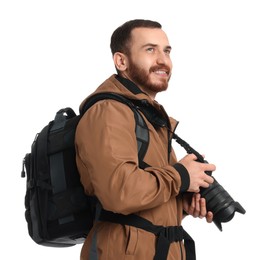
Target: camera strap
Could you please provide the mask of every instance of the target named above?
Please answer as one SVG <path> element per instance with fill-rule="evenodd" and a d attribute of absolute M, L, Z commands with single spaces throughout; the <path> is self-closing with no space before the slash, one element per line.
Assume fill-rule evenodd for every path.
<path fill-rule="evenodd" d="M 145 116 L 150 123 L 155 127 L 166 127 L 171 134 L 172 134 L 172 138 L 185 149 L 188 154 L 193 154 L 197 156 L 197 160 L 200 162 L 204 163 L 205 162 L 203 156 L 190 146 L 187 142 L 182 139 L 175 133 L 170 129 L 170 123 L 168 119 L 159 111 L 149 103 L 145 100 L 132 100 L 132 101 L 136 106 Z"/>

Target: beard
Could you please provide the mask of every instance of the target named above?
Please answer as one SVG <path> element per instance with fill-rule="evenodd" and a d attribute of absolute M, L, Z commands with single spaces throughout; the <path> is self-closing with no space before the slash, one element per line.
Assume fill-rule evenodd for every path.
<path fill-rule="evenodd" d="M 131 80 L 137 85 L 143 88 L 143 89 L 147 89 L 155 93 L 161 92 L 167 90 L 169 81 L 171 76 L 167 78 L 163 79 L 162 78 L 160 82 L 154 82 L 150 76 L 152 72 L 158 69 L 166 68 L 169 72 L 170 70 L 168 67 L 164 66 L 155 66 L 151 67 L 149 71 L 144 70 L 146 69 L 141 68 L 130 60 L 128 71 Z"/>

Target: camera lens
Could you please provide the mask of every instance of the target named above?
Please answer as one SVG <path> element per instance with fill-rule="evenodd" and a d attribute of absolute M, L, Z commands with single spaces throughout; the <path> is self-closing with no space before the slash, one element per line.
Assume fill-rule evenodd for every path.
<path fill-rule="evenodd" d="M 239 203 L 234 201 L 233 199 L 225 189 L 218 183 L 214 177 L 213 176 L 214 182 L 207 188 L 202 188 L 200 191 L 201 197 L 205 198 L 207 210 L 213 212 L 213 221 L 220 231 L 222 231 L 222 222 L 226 222 L 230 221 L 233 217 L 236 211 L 242 214 L 245 214 L 245 210 Z"/>

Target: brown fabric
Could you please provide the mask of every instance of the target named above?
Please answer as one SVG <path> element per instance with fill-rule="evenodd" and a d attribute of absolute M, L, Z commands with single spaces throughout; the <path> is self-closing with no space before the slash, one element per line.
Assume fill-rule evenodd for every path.
<path fill-rule="evenodd" d="M 104 209 L 118 213 L 125 214 L 135 213 L 147 219 L 156 225 L 173 226 L 181 224 L 183 210 L 181 200 L 177 197 L 182 183 L 179 174 L 172 165 L 177 162 L 173 150 L 168 163 L 168 134 L 166 129 L 155 130 L 151 124 L 146 122 L 150 131 L 149 146 L 144 161 L 152 167 L 143 170 L 138 167 L 137 143 L 135 133 L 135 121 L 133 113 L 125 104 L 112 100 L 104 100 L 98 102 L 86 112 L 78 125 L 76 133 L 77 163 L 86 194 L 97 196 Z M 97 250 L 99 260 L 110 259 L 152 260 L 154 256 L 156 239 L 154 235 L 143 230 L 111 223 L 99 223 L 95 224 L 83 246 L 81 254 L 81 260 L 90 259 L 90 248 Z M 160 105 L 143 93 L 135 95 L 127 89 L 112 75 L 94 92 L 114 92 L 123 94 L 131 98 L 146 99 L 159 109 L 162 109 Z M 177 242 L 171 244 L 167 260 L 174 260 L 185 259 L 181 254 L 181 244 Z M 170 119 L 173 130 L 177 123 L 174 119 Z"/>

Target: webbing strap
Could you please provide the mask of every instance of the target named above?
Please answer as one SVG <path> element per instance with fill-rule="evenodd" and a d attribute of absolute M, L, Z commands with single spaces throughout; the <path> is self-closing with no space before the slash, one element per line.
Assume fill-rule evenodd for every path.
<path fill-rule="evenodd" d="M 133 226 L 137 228 L 140 228 L 152 233 L 157 236 L 156 252 L 155 253 L 154 260 L 166 260 L 168 253 L 170 245 L 173 242 L 184 241 L 184 245 L 186 250 L 186 260 L 196 260 L 194 240 L 190 236 L 183 228 L 182 226 L 169 226 L 167 227 L 156 225 L 146 219 L 134 214 L 126 215 L 119 214 L 108 211 L 102 209 L 100 213 L 99 220 L 104 221 L 126 225 Z"/>
<path fill-rule="evenodd" d="M 52 188 L 52 194 L 56 194 L 65 190 L 66 190 L 67 186 L 65 174 L 65 170 L 63 164 L 61 163 L 64 159 L 63 158 L 63 152 L 57 152 L 59 153 L 51 154 L 49 158 L 50 162 L 50 172 Z M 69 108 L 66 108 L 61 110 L 57 113 L 49 133 L 62 130 L 64 128 L 68 118 L 75 116 L 74 112 Z M 66 217 L 58 218 L 58 220 L 59 224 L 63 224 L 68 223 L 74 221 L 74 215 L 70 215 Z M 54 205 L 51 205 L 53 209 L 54 209 Z M 65 115 L 67 114 L 68 116 Z M 50 213 L 50 208 L 49 211 Z"/>

